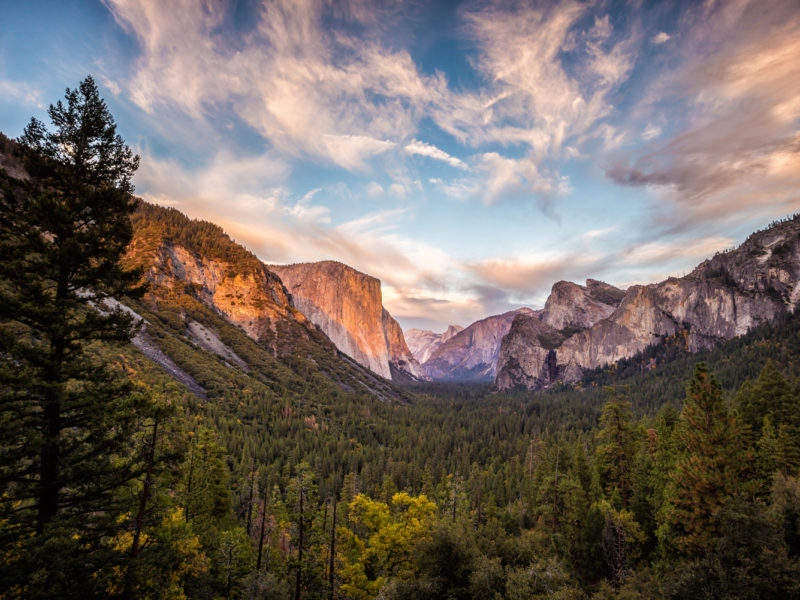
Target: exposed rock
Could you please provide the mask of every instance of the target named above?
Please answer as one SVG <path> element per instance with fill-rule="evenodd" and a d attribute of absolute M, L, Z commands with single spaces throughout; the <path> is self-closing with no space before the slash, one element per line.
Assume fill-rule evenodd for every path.
<path fill-rule="evenodd" d="M 165 371 L 177 381 L 182 384 L 194 394 L 199 397 L 205 399 L 207 398 L 206 390 L 202 387 L 187 373 L 182 369 L 154 343 L 151 337 L 147 334 L 145 330 L 140 330 L 132 340 L 132 342 L 142 353 Z"/>
<path fill-rule="evenodd" d="M 394 373 L 399 378 L 419 379 L 423 377 L 423 373 L 407 347 L 401 329 L 383 307 L 380 281 L 339 262 L 323 261 L 315 263 L 308 263 L 269 267 L 281 279 L 289 292 L 293 303 L 309 320 L 320 328 L 342 352 L 380 376 L 391 379 Z"/>
<path fill-rule="evenodd" d="M 585 287 L 571 282 L 561 281 L 553 285 L 542 315 L 542 320 L 556 330 L 584 329 L 611 315 L 615 308 L 623 298 L 625 292 L 608 284 L 596 280 L 588 279 Z"/>
<path fill-rule="evenodd" d="M 206 390 L 201 386 L 187 373 L 176 364 L 170 357 L 166 355 L 147 332 L 148 321 L 132 309 L 114 298 L 109 297 L 104 300 L 102 304 L 97 307 L 99 311 L 105 314 L 111 311 L 121 311 L 131 316 L 134 323 L 138 328 L 131 342 L 137 348 L 149 359 L 165 371 L 178 382 L 182 384 L 194 394 L 203 399 L 207 398 Z"/>
<path fill-rule="evenodd" d="M 384 308 L 383 313 L 383 325 L 389 356 L 389 365 L 393 380 L 409 380 L 416 381 L 428 379 L 422 368 L 407 346 L 402 329 L 395 319 Z"/>
<path fill-rule="evenodd" d="M 427 375 L 434 379 L 465 380 L 493 379 L 500 349 L 500 342 L 509 330 L 514 317 L 519 314 L 537 315 L 540 311 L 534 311 L 528 308 L 522 308 L 502 314 L 485 318 L 472 324 L 446 341 L 440 344 L 423 366 Z"/>
<path fill-rule="evenodd" d="M 230 348 L 222 342 L 214 332 L 197 321 L 191 320 L 188 324 L 187 331 L 195 343 L 202 348 L 207 351 L 217 355 L 229 364 L 234 364 L 246 371 L 250 370 L 247 364 Z"/>
<path fill-rule="evenodd" d="M 254 340 L 274 331 L 274 320 L 288 318 L 301 321 L 304 317 L 294 310 L 280 279 L 261 265 L 249 271 L 240 271 L 227 262 L 200 256 L 180 246 L 165 241 L 157 250 L 148 275 L 153 282 L 171 289 L 189 284 L 196 295 L 208 306 L 213 308 L 234 324 L 239 326 Z"/>
<path fill-rule="evenodd" d="M 754 234 L 738 248 L 706 260 L 685 277 L 668 279 L 657 284 L 630 287 L 616 307 L 609 309 L 617 294 L 610 286 L 589 280 L 585 288 L 564 282 L 556 284 L 540 319 L 522 316 L 516 320 L 501 346 L 496 382 L 499 389 L 515 388 L 542 389 L 558 381 L 573 382 L 580 379 L 583 369 L 600 367 L 630 356 L 669 335 L 685 330 L 688 350 L 693 352 L 745 333 L 760 322 L 772 320 L 780 313 L 793 310 L 800 295 L 800 219 L 795 218 Z"/>
<path fill-rule="evenodd" d="M 430 330 L 411 329 L 405 332 L 405 339 L 409 348 L 416 359 L 421 364 L 428 360 L 431 355 L 440 345 L 453 337 L 464 329 L 461 325 L 451 325 L 442 333 L 438 334 Z"/>

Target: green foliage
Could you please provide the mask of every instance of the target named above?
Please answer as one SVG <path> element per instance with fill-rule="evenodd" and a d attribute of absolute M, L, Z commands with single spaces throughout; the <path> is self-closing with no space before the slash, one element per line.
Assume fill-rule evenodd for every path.
<path fill-rule="evenodd" d="M 679 436 L 682 453 L 671 475 L 668 487 L 668 504 L 666 522 L 674 543 L 680 552 L 688 556 L 698 556 L 711 551 L 711 542 L 716 533 L 716 513 L 728 498 L 745 489 L 746 466 L 752 458 L 742 451 L 741 436 L 736 420 L 729 415 L 724 403 L 721 389 L 703 363 L 696 366 L 695 374 L 689 385 L 679 425 Z"/>
<path fill-rule="evenodd" d="M 634 475 L 634 461 L 636 450 L 636 433 L 631 423 L 630 403 L 614 388 L 607 388 L 610 396 L 609 400 L 604 407 L 600 419 L 601 428 L 598 434 L 599 445 L 597 449 L 599 464 L 608 495 L 619 494 L 623 506 L 627 508 L 632 492 L 632 479 Z"/>
<path fill-rule="evenodd" d="M 340 548 L 337 558 L 339 566 L 338 571 L 341 582 L 340 593 L 353 598 L 373 598 L 391 577 L 407 576 L 413 573 L 413 554 L 417 545 L 426 542 L 437 506 L 423 495 L 413 497 L 406 493 L 395 493 L 389 504 L 373 500 L 362 494 L 357 495 L 349 505 L 349 518 L 353 528 L 340 527 L 338 532 Z"/>
<path fill-rule="evenodd" d="M 800 569 L 800 561 L 789 557 L 778 528 L 767 516 L 763 505 L 740 496 L 730 496 L 713 516 L 713 533 L 706 554 L 676 566 L 665 579 L 665 598 L 734 599 L 749 599 L 754 600 L 796 598 L 800 593 L 800 580 L 796 577 Z"/>

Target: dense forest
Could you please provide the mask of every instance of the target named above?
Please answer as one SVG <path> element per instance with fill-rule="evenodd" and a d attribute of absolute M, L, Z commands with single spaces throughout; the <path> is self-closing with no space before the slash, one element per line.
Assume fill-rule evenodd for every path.
<path fill-rule="evenodd" d="M 0 598 L 267 598 L 272 599 L 467 598 L 800 598 L 800 311 L 698 354 L 690 354 L 681 333 L 611 367 L 587 373 L 581 383 L 540 393 L 497 393 L 484 384 L 418 384 L 402 390 L 387 382 L 379 394 L 334 383 L 366 377 L 333 353 L 321 354 L 296 332 L 283 332 L 298 353 L 269 352 L 188 295 L 154 296 L 129 248 L 134 227 L 179 239 L 193 249 L 258 269 L 256 258 L 226 241 L 221 231 L 169 211 L 168 218 L 133 199 L 130 179 L 139 163 L 115 131 L 115 124 L 90 77 L 49 110 L 53 131 L 34 119 L 16 143 L 1 138 L 3 152 L 25 169 L 0 170 Z M 178 384 L 128 341 L 140 327 L 127 311 L 106 301 L 119 298 L 146 320 L 148 334 L 202 389 L 197 394 Z M 250 367 L 244 372 L 187 342 L 180 314 L 207 323 Z"/>

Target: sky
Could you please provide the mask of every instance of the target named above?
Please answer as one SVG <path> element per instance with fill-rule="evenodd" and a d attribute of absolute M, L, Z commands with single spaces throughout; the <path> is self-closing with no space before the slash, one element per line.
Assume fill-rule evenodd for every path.
<path fill-rule="evenodd" d="M 800 4 L 797 0 L 466 2 L 331 0 L 132 0 L 74 1 L 0 0 L 0 131 L 16 138 L 32 116 L 47 121 L 46 108 L 89 74 L 95 78 L 126 142 L 142 156 L 134 182 L 141 198 L 214 222 L 269 264 L 336 259 L 382 280 L 383 303 L 402 325 L 439 331 L 522 306 L 542 307 L 555 281 L 600 279 L 621 287 L 684 275 L 705 258 L 742 242 L 748 234 L 800 209 Z"/>

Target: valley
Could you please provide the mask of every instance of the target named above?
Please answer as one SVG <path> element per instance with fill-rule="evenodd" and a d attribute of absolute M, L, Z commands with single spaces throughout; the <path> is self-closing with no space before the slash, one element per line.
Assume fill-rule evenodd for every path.
<path fill-rule="evenodd" d="M 800 600 L 800 6 L 796 0 L 679 2 L 514 1 L 215 0 L 175 3 L 146 0 L 28 1 L 4 3 L 0 41 L 0 600 Z"/>

